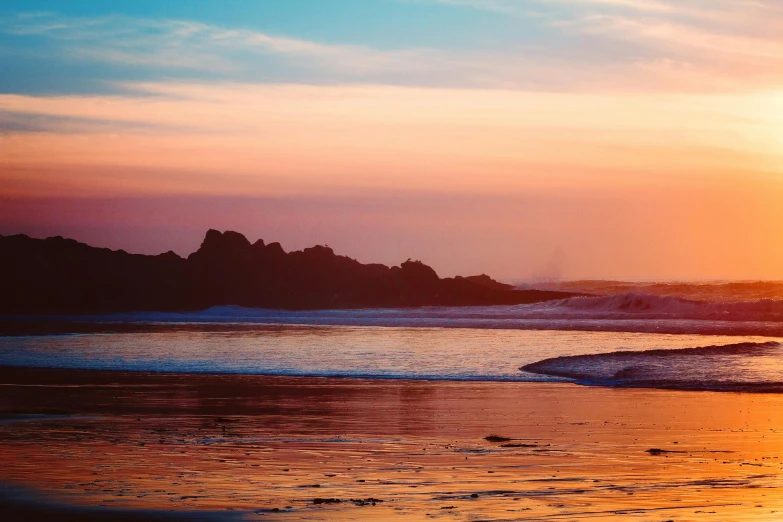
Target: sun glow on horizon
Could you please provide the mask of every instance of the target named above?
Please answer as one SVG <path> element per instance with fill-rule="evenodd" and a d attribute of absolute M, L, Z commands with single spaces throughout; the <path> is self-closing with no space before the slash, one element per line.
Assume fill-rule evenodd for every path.
<path fill-rule="evenodd" d="M 390 2 L 382 5 L 403 17 L 363 18 L 351 31 L 335 31 L 326 23 L 318 35 L 293 12 L 271 16 L 282 5 L 271 2 L 255 8 L 271 15 L 213 20 L 197 11 L 167 15 L 31 12 L 21 8 L 0 12 L 0 38 L 19 77 L 0 79 L 0 200 L 4 212 L 0 233 L 25 232 L 76 236 L 89 242 L 121 227 L 126 242 L 111 245 L 151 253 L 170 236 L 188 238 L 175 248 L 185 251 L 210 227 L 230 228 L 297 245 L 328 242 L 359 258 L 393 264 L 409 256 L 424 257 L 443 274 L 489 272 L 501 277 L 523 278 L 536 271 L 553 251 L 566 251 L 572 277 L 699 277 L 783 278 L 783 252 L 774 239 L 783 233 L 779 201 L 783 200 L 783 41 L 778 34 L 783 13 L 768 1 L 744 6 L 721 0 L 712 3 L 571 1 L 533 4 L 545 17 L 532 17 L 521 2 Z M 395 25 L 416 16 L 448 23 L 453 32 L 434 30 L 431 23 Z M 24 72 L 33 66 L 52 71 L 53 84 Z M 76 201 L 95 216 L 89 223 L 70 211 Z M 179 201 L 180 216 L 172 216 L 170 201 Z M 26 51 L 34 43 L 49 53 Z M 290 21 L 286 27 L 275 27 L 274 19 Z M 365 9 L 382 9 L 369 0 Z"/>

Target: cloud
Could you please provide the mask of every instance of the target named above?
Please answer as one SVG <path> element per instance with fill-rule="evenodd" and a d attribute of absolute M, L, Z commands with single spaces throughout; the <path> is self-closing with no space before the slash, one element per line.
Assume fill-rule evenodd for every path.
<path fill-rule="evenodd" d="M 80 18 L 44 13 L 0 19 L 0 33 L 18 38 L 32 38 L 48 42 L 61 62 L 101 63 L 137 71 L 138 79 L 154 81 L 180 78 L 244 82 L 330 84 L 376 84 L 460 88 L 470 87 L 560 92 L 616 91 L 720 91 L 770 87 L 783 81 L 783 38 L 769 28 L 778 11 L 773 7 L 751 5 L 744 10 L 725 0 L 713 11 L 698 1 L 683 5 L 661 0 L 636 3 L 623 0 L 561 0 L 535 4 L 498 0 L 440 0 L 452 5 L 468 6 L 514 15 L 548 31 L 552 45 L 512 39 L 490 48 L 470 49 L 470 28 L 465 28 L 465 48 L 404 47 L 381 49 L 365 45 L 329 43 L 245 29 L 231 28 L 184 20 L 155 20 L 118 16 Z M 722 16 L 735 15 L 727 27 Z M 32 53 L 20 43 L 17 52 Z M 607 47 L 607 43 L 619 41 L 625 45 Z M 50 56 L 51 48 L 39 53 Z"/>
<path fill-rule="evenodd" d="M 156 82 L 121 85 L 124 95 L 80 95 L 58 96 L 0 95 L 0 118 L 11 123 L 1 134 L 0 184 L 7 180 L 6 192 L 62 193 L 64 182 L 72 192 L 100 190 L 101 194 L 123 194 L 132 189 L 140 192 L 297 193 L 365 188 L 467 192 L 533 192 L 542 187 L 552 190 L 580 190 L 589 186 L 611 192 L 625 186 L 649 187 L 686 182 L 698 186 L 758 176 L 779 176 L 783 147 L 779 134 L 783 124 L 783 96 L 752 94 L 697 95 L 687 94 L 585 94 L 377 86 L 326 86 Z M 182 172 L 184 178 L 147 179 L 116 176 L 118 169 L 131 167 L 140 171 Z"/>
<path fill-rule="evenodd" d="M 775 39 L 751 36 L 740 33 L 731 34 L 721 33 L 670 21 L 638 20 L 627 17 L 608 15 L 595 15 L 578 20 L 560 23 L 561 27 L 578 31 L 583 33 L 642 43 L 682 55 L 714 62 L 739 59 L 755 61 L 764 60 L 770 67 L 783 63 L 783 38 Z"/>
<path fill-rule="evenodd" d="M 116 16 L 89 18 L 66 17 L 54 14 L 42 13 L 34 16 L 18 16 L 12 19 L 0 20 L 0 31 L 10 35 L 42 37 L 57 41 L 71 56 L 127 64 L 145 64 L 154 66 L 197 69 L 211 72 L 223 70 L 237 70 L 243 57 L 250 55 L 266 55 L 283 57 L 289 59 L 311 61 L 311 65 L 341 70 L 371 71 L 376 70 L 402 70 L 416 65 L 415 57 L 433 52 L 428 50 L 407 49 L 386 51 L 355 45 L 325 44 L 307 40 L 242 29 L 233 29 L 186 20 L 155 20 Z"/>
<path fill-rule="evenodd" d="M 535 0 L 531 1 L 509 0 L 433 0 L 438 3 L 467 7 L 514 16 L 522 20 L 537 20 L 539 24 L 558 29 L 564 34 L 588 38 L 588 47 L 602 41 L 621 41 L 641 59 L 625 63 L 628 71 L 651 70 L 651 65 L 681 63 L 688 72 L 700 71 L 702 76 L 701 89 L 708 89 L 707 85 L 714 81 L 727 88 L 740 88 L 754 83 L 773 86 L 781 81 L 783 66 L 783 5 L 773 0 L 746 1 L 742 0 Z M 680 87 L 694 82 L 679 82 Z"/>
<path fill-rule="evenodd" d="M 547 13 L 556 13 L 563 16 L 602 12 L 638 13 L 706 20 L 736 20 L 740 18 L 753 17 L 783 13 L 783 9 L 772 0 L 761 0 L 757 1 L 747 0 L 419 0 L 451 5 L 460 6 L 521 16 L 540 15 Z"/>

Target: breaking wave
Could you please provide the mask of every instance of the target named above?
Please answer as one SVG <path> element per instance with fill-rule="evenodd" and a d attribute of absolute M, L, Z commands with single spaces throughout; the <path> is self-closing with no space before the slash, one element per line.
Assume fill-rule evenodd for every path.
<path fill-rule="evenodd" d="M 679 281 L 639 282 L 600 280 L 584 280 L 580 281 L 572 281 L 529 284 L 521 284 L 518 288 L 523 289 L 532 288 L 544 290 L 558 290 L 593 295 L 615 295 L 632 293 L 665 296 L 671 296 L 698 301 L 717 302 L 723 302 L 754 301 L 766 299 L 783 299 L 783 281 L 699 281 L 695 282 Z"/>
<path fill-rule="evenodd" d="M 678 349 L 661 349 L 641 351 L 620 351 L 598 354 L 562 356 L 543 360 L 520 367 L 522 371 L 542 375 L 572 379 L 582 385 L 697 390 L 759 392 L 783 392 L 783 344 L 774 341 L 740 343 L 728 345 Z"/>
<path fill-rule="evenodd" d="M 578 297 L 525 305 L 466 307 L 432 307 L 389 309 L 320 310 L 296 311 L 244 308 L 237 306 L 217 306 L 201 311 L 178 313 L 141 312 L 92 316 L 74 316 L 61 319 L 80 321 L 144 323 L 225 323 L 429 327 L 500 329 L 606 331 L 652 333 L 783 336 L 783 300 L 773 299 L 733 302 L 714 302 L 690 300 L 671 296 L 627 293 L 608 296 Z"/>
<path fill-rule="evenodd" d="M 672 317 L 682 319 L 705 320 L 758 321 L 783 321 L 783 300 L 775 299 L 764 299 L 752 301 L 728 302 L 713 302 L 689 300 L 677 297 L 645 294 L 626 293 L 616 295 L 596 297 L 575 297 L 556 302 L 555 307 L 561 307 L 579 313 L 603 317 L 624 317 L 633 316 L 637 317 L 660 318 Z"/>

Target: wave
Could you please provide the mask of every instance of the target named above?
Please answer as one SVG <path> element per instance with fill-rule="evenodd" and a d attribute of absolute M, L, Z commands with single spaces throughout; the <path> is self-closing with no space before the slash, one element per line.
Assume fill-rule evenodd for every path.
<path fill-rule="evenodd" d="M 615 295 L 598 297 L 575 297 L 559 301 L 554 306 L 571 310 L 578 313 L 584 313 L 602 317 L 639 316 L 647 316 L 651 318 L 675 317 L 681 319 L 708 320 L 759 321 L 783 321 L 783 299 L 764 299 L 751 301 L 729 302 L 712 302 L 691 300 L 678 297 L 646 294 L 627 293 Z"/>
<path fill-rule="evenodd" d="M 216 306 L 201 311 L 183 312 L 138 312 L 96 315 L 48 316 L 18 316 L 0 315 L 0 335 L 29 330 L 34 323 L 43 321 L 49 325 L 61 321 L 65 330 L 76 324 L 129 325 L 135 328 L 140 325 L 193 324 L 209 325 L 230 324 L 245 326 L 277 324 L 286 325 L 409 327 L 495 329 L 589 331 L 783 337 L 783 300 L 771 299 L 736 302 L 712 302 L 689 300 L 678 297 L 631 293 L 606 296 L 585 296 L 525 305 L 462 307 L 433 307 L 382 309 L 311 310 L 301 311 L 244 308 L 239 306 Z"/>
<path fill-rule="evenodd" d="M 517 288 L 524 289 L 556 290 L 597 295 L 611 295 L 631 293 L 678 297 L 697 301 L 720 302 L 754 301 L 765 299 L 783 299 L 783 281 L 701 281 L 695 282 L 681 281 L 659 282 L 637 282 L 602 280 L 583 280 L 579 281 L 555 282 L 531 284 L 520 284 Z"/>
<path fill-rule="evenodd" d="M 169 312 L 140 312 L 85 316 L 62 316 L 48 319 L 83 322 L 130 323 L 200 323 L 329 325 L 543 330 L 636 332 L 645 333 L 783 336 L 783 300 L 770 299 L 736 302 L 712 302 L 689 300 L 678 297 L 631 293 L 607 296 L 581 297 L 522 305 L 467 307 L 434 307 L 383 309 L 323 310 L 295 311 L 245 308 L 237 306 L 218 306 L 199 311 L 177 313 Z"/>
<path fill-rule="evenodd" d="M 598 386 L 695 390 L 761 392 L 783 393 L 783 348 L 783 344 L 774 341 L 756 343 L 752 342 L 678 349 L 660 349 L 641 351 L 620 351 L 598 354 L 563 356 L 543 360 L 520 367 L 522 371 L 535 374 L 571 379 L 580 384 Z"/>

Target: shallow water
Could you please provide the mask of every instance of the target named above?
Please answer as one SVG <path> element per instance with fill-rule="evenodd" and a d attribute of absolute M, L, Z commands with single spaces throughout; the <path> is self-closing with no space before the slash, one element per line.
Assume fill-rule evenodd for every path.
<path fill-rule="evenodd" d="M 224 325 L 211 331 L 208 325 L 159 325 L 157 331 L 141 332 L 0 337 L 0 365 L 14 366 L 199 373 L 236 373 L 278 375 L 362 377 L 452 380 L 527 381 L 564 381 L 563 377 L 520 371 L 521 366 L 552 357 L 658 349 L 679 349 L 713 345 L 774 342 L 778 340 L 764 337 L 711 336 L 634 333 L 477 329 L 284 325 L 256 325 L 233 329 Z M 735 369 L 753 370 L 752 381 L 780 382 L 778 367 L 783 367 L 783 351 L 776 345 L 767 349 L 768 359 L 782 364 L 748 365 L 735 364 Z M 721 365 L 724 361 L 701 357 L 698 365 Z M 752 363 L 759 361 L 749 352 L 743 355 Z"/>

